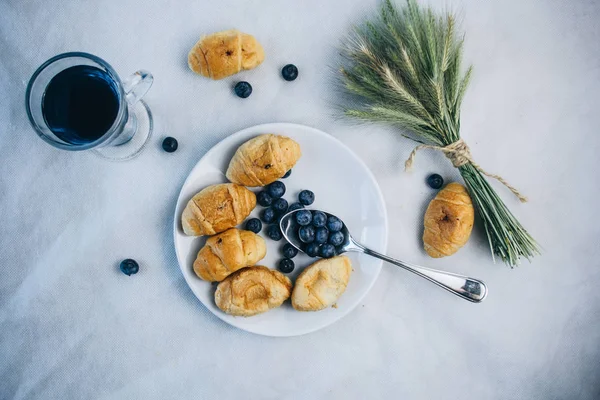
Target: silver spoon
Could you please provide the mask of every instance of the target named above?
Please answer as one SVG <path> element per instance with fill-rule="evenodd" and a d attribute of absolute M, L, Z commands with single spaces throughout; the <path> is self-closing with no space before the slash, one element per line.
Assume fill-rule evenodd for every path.
<path fill-rule="evenodd" d="M 339 254 L 351 251 L 360 252 L 383 260 L 412 272 L 430 281 L 456 295 L 471 302 L 478 303 L 484 300 L 487 294 L 487 287 L 484 282 L 479 280 L 452 273 L 421 267 L 392 258 L 367 248 L 354 240 L 350 234 L 344 223 L 341 231 L 344 235 L 345 240 L 341 245 L 336 247 L 337 254 Z M 300 209 L 289 212 L 282 217 L 280 221 L 280 227 L 285 239 L 297 249 L 303 251 L 304 244 L 299 238 L 297 233 L 299 226 L 294 215 L 298 212 L 307 209 Z M 322 211 L 328 218 L 333 215 Z M 319 210 L 309 210 L 315 212 Z"/>

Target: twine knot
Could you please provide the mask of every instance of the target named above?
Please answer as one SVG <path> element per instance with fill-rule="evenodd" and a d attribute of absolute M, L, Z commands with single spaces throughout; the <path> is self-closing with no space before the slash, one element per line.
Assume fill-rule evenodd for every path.
<path fill-rule="evenodd" d="M 505 186 L 522 202 L 526 202 L 527 198 L 519 192 L 516 188 L 511 185 L 499 175 L 491 174 L 487 172 L 473 160 L 468 145 L 461 138 L 459 140 L 443 147 L 439 146 L 422 144 L 413 149 L 405 163 L 405 170 L 410 172 L 417 152 L 422 149 L 432 149 L 440 151 L 451 161 L 454 167 L 458 168 L 469 163 L 477 170 L 488 177 L 496 179 Z"/>

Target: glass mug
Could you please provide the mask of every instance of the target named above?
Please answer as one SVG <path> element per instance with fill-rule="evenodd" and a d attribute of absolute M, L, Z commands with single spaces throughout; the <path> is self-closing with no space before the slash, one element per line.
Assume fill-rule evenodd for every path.
<path fill-rule="evenodd" d="M 60 149 L 74 151 L 93 149 L 98 154 L 109 159 L 122 160 L 129 159 L 140 153 L 151 136 L 153 125 L 152 115 L 147 105 L 141 99 L 153 84 L 153 76 L 147 71 L 141 69 L 122 81 L 108 63 L 96 56 L 81 52 L 71 52 L 58 55 L 48 60 L 37 69 L 29 81 L 26 93 L 26 109 L 30 122 L 38 135 L 49 144 Z"/>

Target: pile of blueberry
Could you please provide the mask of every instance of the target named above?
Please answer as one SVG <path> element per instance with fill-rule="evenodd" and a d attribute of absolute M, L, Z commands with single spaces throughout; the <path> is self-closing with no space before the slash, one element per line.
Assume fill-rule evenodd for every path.
<path fill-rule="evenodd" d="M 341 220 L 334 216 L 328 216 L 320 211 L 303 210 L 305 206 L 311 205 L 315 199 L 314 193 L 309 190 L 302 190 L 298 196 L 298 201 L 290 204 L 283 197 L 286 191 L 285 184 L 279 180 L 267 186 L 264 190 L 257 194 L 257 203 L 265 208 L 260 212 L 260 219 L 256 218 L 249 219 L 244 228 L 258 234 L 265 223 L 266 227 L 266 235 L 275 242 L 284 238 L 280 228 L 280 220 L 282 216 L 291 211 L 300 210 L 294 214 L 298 229 L 298 237 L 303 244 L 302 250 L 311 257 L 331 258 L 337 254 L 340 246 L 344 243 L 346 238 L 342 232 L 343 224 Z M 287 242 L 282 248 L 283 259 L 278 263 L 279 270 L 284 273 L 291 273 L 295 267 L 293 259 L 298 253 L 297 249 Z M 290 169 L 283 178 L 287 178 L 291 173 Z"/>
<path fill-rule="evenodd" d="M 247 221 L 244 228 L 258 234 L 263 229 L 263 223 L 266 225 L 265 232 L 268 238 L 275 241 L 280 241 L 283 237 L 280 227 L 280 221 L 282 216 L 291 211 L 302 209 L 306 206 L 310 205 L 314 202 L 315 196 L 313 192 L 309 190 L 304 190 L 299 193 L 298 201 L 290 204 L 283 197 L 286 192 L 286 185 L 281 181 L 276 181 L 266 186 L 263 191 L 257 193 L 257 203 L 264 208 L 260 213 L 260 219 L 256 218 L 252 218 Z M 292 258 L 296 256 L 298 251 L 291 244 L 285 244 L 282 249 L 282 253 L 284 257 L 279 264 L 279 269 L 283 272 L 287 273 L 292 272 L 295 266 Z M 286 178 L 290 176 L 292 171 L 290 169 L 282 178 Z"/>
<path fill-rule="evenodd" d="M 328 216 L 324 213 L 320 211 L 301 210 L 295 213 L 295 218 L 298 225 L 298 237 L 304 245 L 303 251 L 311 257 L 319 256 L 325 258 L 330 258 L 335 256 L 338 252 L 339 248 L 345 241 L 345 236 L 342 231 L 343 227 L 342 221 L 338 218 L 332 215 Z"/>

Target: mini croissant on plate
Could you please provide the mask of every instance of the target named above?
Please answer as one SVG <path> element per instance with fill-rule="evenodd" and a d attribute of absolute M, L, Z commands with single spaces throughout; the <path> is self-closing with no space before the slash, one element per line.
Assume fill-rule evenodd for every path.
<path fill-rule="evenodd" d="M 222 282 L 218 284 L 215 294 L 215 303 L 221 310 L 230 315 L 247 317 L 263 313 L 273 308 L 279 307 L 283 302 L 289 298 L 291 292 L 292 286 L 291 280 L 280 272 L 272 270 L 263 266 L 255 266 L 241 269 L 225 278 Z"/>
<path fill-rule="evenodd" d="M 209 238 L 198 254 L 193 266 L 193 268 L 197 276 L 206 281 L 221 281 L 230 274 L 244 267 L 253 265 L 266 256 L 266 247 L 265 240 L 258 235 L 250 231 L 233 228 Z"/>
<path fill-rule="evenodd" d="M 237 73 L 243 70 L 253 69 L 263 62 L 264 58 L 264 50 L 258 41 L 251 35 L 233 29 L 204 36 L 197 42 L 188 54 L 188 66 L 195 72 L 211 79 L 218 80 Z"/>
<path fill-rule="evenodd" d="M 240 146 L 235 153 L 226 172 L 226 176 L 230 181 L 241 185 L 253 187 L 260 186 L 264 186 L 271 183 L 284 176 L 287 171 L 293 167 L 301 156 L 300 144 L 285 136 L 270 134 L 263 134 L 247 141 Z"/>
<path fill-rule="evenodd" d="M 296 280 L 292 295 L 292 306 L 299 311 L 318 311 L 334 304 L 345 291 L 352 271 L 352 266 L 349 258 L 345 256 L 338 256 L 328 259 L 322 259 L 309 266 L 300 274 Z"/>
<path fill-rule="evenodd" d="M 232 183 L 224 184 L 211 185 L 198 193 L 188 202 L 182 214 L 182 226 L 185 234 L 192 236 L 213 235 L 217 233 L 222 232 L 239 224 L 249 215 L 256 205 L 256 198 L 255 194 L 246 188 Z"/>

